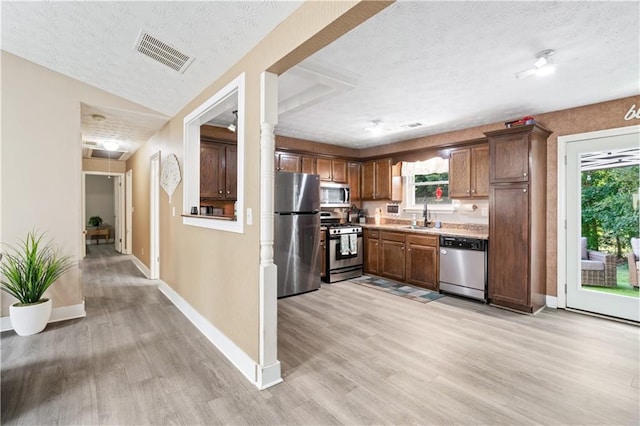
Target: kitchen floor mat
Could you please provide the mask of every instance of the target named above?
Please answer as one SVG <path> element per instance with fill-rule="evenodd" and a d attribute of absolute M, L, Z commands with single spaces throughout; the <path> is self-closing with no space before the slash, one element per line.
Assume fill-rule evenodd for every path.
<path fill-rule="evenodd" d="M 364 275 L 360 277 L 347 280 L 350 282 L 367 287 L 375 289 L 417 301 L 421 303 L 425 303 L 445 297 L 443 294 L 407 284 L 385 279 L 380 277 Z"/>

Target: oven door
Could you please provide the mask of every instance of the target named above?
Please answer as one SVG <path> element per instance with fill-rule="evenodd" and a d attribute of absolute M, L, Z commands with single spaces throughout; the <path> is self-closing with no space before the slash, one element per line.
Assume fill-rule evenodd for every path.
<path fill-rule="evenodd" d="M 343 254 L 341 249 L 340 242 L 341 241 L 340 236 L 329 237 L 329 270 L 336 269 L 359 265 L 363 265 L 363 241 L 362 234 L 358 234 L 357 241 L 357 249 L 356 253 Z"/>

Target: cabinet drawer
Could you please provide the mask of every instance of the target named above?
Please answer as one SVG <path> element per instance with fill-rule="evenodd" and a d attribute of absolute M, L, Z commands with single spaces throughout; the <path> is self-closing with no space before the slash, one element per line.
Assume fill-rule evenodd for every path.
<path fill-rule="evenodd" d="M 382 240 L 391 241 L 404 242 L 405 240 L 405 234 L 403 233 L 395 232 L 383 231 L 381 236 Z"/>
<path fill-rule="evenodd" d="M 379 239 L 379 230 L 369 229 L 365 229 L 365 235 L 367 238 L 374 239 Z"/>
<path fill-rule="evenodd" d="M 438 237 L 433 235 L 419 235 L 407 234 L 407 244 L 414 244 L 418 245 L 427 246 L 437 247 L 438 243 Z"/>

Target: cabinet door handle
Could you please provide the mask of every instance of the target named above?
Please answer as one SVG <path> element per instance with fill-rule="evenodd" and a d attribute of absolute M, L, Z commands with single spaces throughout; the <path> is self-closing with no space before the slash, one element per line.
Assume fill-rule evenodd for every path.
<path fill-rule="evenodd" d="M 524 172 L 523 175 L 525 177 L 527 177 L 527 172 Z"/>
<path fill-rule="evenodd" d="M 468 190 L 466 190 L 466 193 L 468 194 L 471 192 Z"/>
<path fill-rule="evenodd" d="M 527 191 L 527 189 L 523 189 L 523 192 L 526 193 Z"/>
<path fill-rule="evenodd" d="M 223 191 L 221 190 L 219 190 L 219 194 L 223 194 Z"/>
<path fill-rule="evenodd" d="M 472 192 L 470 193 L 476 193 L 476 190 L 474 189 L 470 191 Z"/>
<path fill-rule="evenodd" d="M 411 252 L 411 248 L 410 249 L 409 247 L 408 252 Z"/>
<path fill-rule="evenodd" d="M 230 190 L 227 190 L 226 193 L 229 194 L 230 194 Z"/>

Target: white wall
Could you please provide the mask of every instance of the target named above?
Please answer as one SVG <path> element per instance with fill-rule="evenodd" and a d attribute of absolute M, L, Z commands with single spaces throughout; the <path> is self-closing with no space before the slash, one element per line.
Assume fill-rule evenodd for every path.
<path fill-rule="evenodd" d="M 100 216 L 103 220 L 103 225 L 114 225 L 114 188 L 113 190 L 114 181 L 107 176 L 101 175 L 86 175 L 85 187 L 86 189 L 85 197 L 86 211 L 86 220 L 93 216 Z"/>

